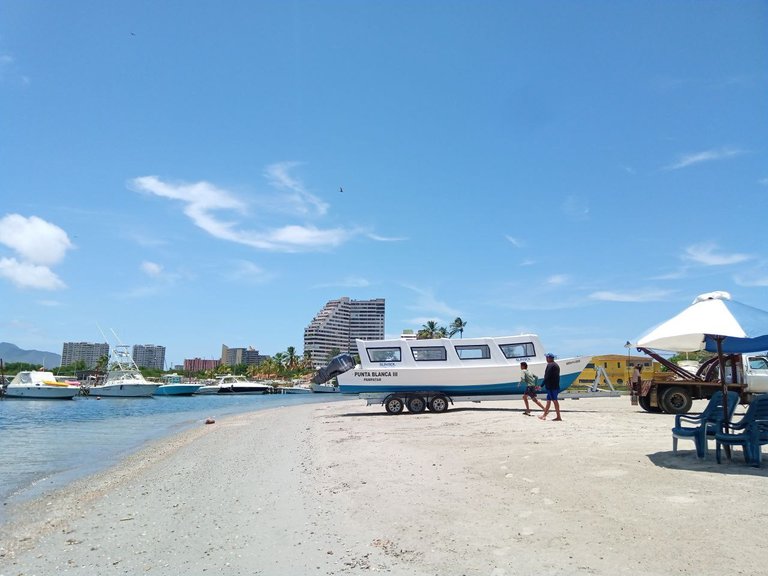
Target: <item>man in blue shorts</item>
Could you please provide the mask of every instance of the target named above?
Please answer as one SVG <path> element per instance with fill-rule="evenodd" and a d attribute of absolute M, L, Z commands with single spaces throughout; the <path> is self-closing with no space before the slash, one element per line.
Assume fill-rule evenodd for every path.
<path fill-rule="evenodd" d="M 555 355 L 547 352 L 546 356 L 547 366 L 546 365 L 543 381 L 543 385 L 547 392 L 546 399 L 546 403 L 543 414 L 539 418 L 545 421 L 550 408 L 550 404 L 554 404 L 556 415 L 555 421 L 562 421 L 561 417 L 558 396 L 560 389 L 560 366 L 554 361 Z"/>

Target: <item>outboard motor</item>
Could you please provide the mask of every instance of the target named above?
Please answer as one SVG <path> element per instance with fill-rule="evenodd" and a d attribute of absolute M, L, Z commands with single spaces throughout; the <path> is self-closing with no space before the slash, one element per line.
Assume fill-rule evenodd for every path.
<path fill-rule="evenodd" d="M 355 364 L 353 357 L 349 354 L 345 353 L 333 357 L 327 365 L 317 371 L 311 380 L 313 383 L 320 384 L 326 382 L 334 377 L 347 371 L 353 368 Z"/>

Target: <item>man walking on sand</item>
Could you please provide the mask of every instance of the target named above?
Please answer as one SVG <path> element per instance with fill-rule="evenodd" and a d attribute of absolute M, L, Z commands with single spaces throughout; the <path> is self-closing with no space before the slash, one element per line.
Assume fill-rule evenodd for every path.
<path fill-rule="evenodd" d="M 562 421 L 561 417 L 558 396 L 560 389 L 560 366 L 554 361 L 555 355 L 547 352 L 546 357 L 547 364 L 544 375 L 543 384 L 547 392 L 546 399 L 546 403 L 543 414 L 539 418 L 545 421 L 549 412 L 551 403 L 553 403 L 556 411 L 556 417 L 553 421 Z"/>

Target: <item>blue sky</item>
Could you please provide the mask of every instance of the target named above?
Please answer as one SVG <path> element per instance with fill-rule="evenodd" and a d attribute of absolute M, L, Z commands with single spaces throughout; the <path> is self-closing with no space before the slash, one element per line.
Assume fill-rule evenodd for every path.
<path fill-rule="evenodd" d="M 63 341 L 104 341 L 98 328 L 115 330 L 125 344 L 165 344 L 168 362 L 220 356 L 221 345 L 254 347 L 267 355 L 303 345 L 303 329 L 328 299 L 386 298 L 386 331 L 389 337 L 433 319 L 447 325 L 458 315 L 468 322 L 464 337 L 535 332 L 550 350 L 563 355 L 622 353 L 624 342 L 686 307 L 698 293 L 724 289 L 744 303 L 768 310 L 768 243 L 765 236 L 768 199 L 768 2 L 568 1 L 228 1 L 0 1 L 0 341 L 60 353 Z"/>

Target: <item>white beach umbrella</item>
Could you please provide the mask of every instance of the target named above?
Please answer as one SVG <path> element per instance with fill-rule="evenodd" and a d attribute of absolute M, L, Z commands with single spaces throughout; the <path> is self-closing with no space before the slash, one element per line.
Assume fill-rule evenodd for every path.
<path fill-rule="evenodd" d="M 672 318 L 649 330 L 635 342 L 637 347 L 682 352 L 705 350 L 718 353 L 720 368 L 720 377 L 723 388 L 723 394 L 727 396 L 723 354 L 756 352 L 768 349 L 768 312 L 732 300 L 728 292 L 712 292 L 697 296 L 691 305 Z M 727 402 L 722 403 L 727 421 Z"/>

